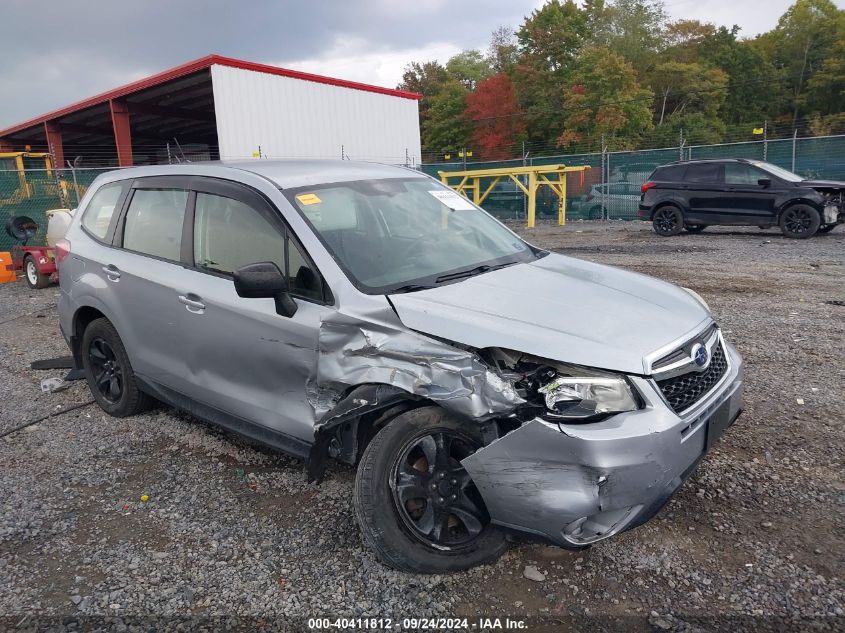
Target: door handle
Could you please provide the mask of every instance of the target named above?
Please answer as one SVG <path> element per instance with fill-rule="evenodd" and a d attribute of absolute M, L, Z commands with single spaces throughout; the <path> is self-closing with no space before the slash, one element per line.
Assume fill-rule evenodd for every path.
<path fill-rule="evenodd" d="M 109 281 L 115 282 L 119 280 L 121 274 L 119 270 L 116 266 L 110 264 L 102 267 L 103 272 L 105 273 Z"/>
<path fill-rule="evenodd" d="M 185 305 L 187 310 L 194 313 L 202 313 L 206 307 L 205 305 L 198 296 L 192 293 L 188 293 L 187 295 L 179 295 L 178 298 L 181 303 Z"/>

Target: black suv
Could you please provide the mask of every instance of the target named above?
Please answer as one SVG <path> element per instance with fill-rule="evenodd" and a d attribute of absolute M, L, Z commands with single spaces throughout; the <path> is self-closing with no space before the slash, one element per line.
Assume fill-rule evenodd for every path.
<path fill-rule="evenodd" d="M 806 238 L 818 233 L 830 231 L 845 218 L 845 182 L 807 180 L 787 170 L 766 162 L 741 159 L 678 162 L 658 167 L 642 186 L 639 214 L 640 219 L 651 221 L 656 233 L 663 236 L 677 235 L 684 229 L 690 232 L 699 232 L 710 225 L 749 225 L 764 228 L 779 226 L 785 237 Z"/>

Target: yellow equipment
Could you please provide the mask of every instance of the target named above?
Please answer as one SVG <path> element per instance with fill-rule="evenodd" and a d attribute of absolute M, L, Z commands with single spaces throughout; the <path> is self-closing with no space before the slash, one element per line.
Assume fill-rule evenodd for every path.
<path fill-rule="evenodd" d="M 18 204 L 24 200 L 37 196 L 55 196 L 62 201 L 67 201 L 67 195 L 66 184 L 64 180 L 56 180 L 53 167 L 51 154 L 38 152 L 0 152 L 0 174 L 16 173 L 18 184 L 17 188 L 7 198 L 0 198 L 0 205 Z"/>
<path fill-rule="evenodd" d="M 567 166 L 560 164 L 539 166 L 483 169 L 460 171 L 438 171 L 442 183 L 452 188 L 458 193 L 468 198 L 468 193 L 472 191 L 472 201 L 480 206 L 498 183 L 504 178 L 510 178 L 528 198 L 527 219 L 528 229 L 535 226 L 537 188 L 548 185 L 559 198 L 558 217 L 558 225 L 564 225 L 566 221 L 566 174 L 572 172 L 580 172 L 588 170 L 589 166 Z M 486 178 L 492 179 L 487 187 L 482 191 L 481 181 Z M 520 176 L 527 176 L 527 186 L 521 182 Z M 449 179 L 460 179 L 456 184 L 451 184 Z"/>

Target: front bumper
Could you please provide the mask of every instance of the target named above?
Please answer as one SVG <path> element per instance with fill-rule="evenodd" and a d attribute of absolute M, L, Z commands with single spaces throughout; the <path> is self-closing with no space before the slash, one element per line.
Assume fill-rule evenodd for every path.
<path fill-rule="evenodd" d="M 660 510 L 692 472 L 708 449 L 741 413 L 743 372 L 741 357 L 734 348 L 725 344 L 730 365 L 724 377 L 714 389 L 680 417 L 669 408 L 653 381 L 642 378 L 632 379 L 647 403 L 642 410 L 616 415 L 596 424 L 554 425 L 537 418 L 493 442 L 462 461 L 482 496 L 493 523 L 509 528 L 542 536 L 563 547 L 581 547 L 644 523 Z"/>

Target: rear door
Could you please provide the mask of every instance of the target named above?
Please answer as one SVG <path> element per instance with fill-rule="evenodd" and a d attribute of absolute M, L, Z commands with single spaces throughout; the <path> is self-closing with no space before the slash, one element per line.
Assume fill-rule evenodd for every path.
<path fill-rule="evenodd" d="M 724 193 L 724 188 L 721 178 L 721 163 L 692 163 L 687 166 L 683 182 L 678 186 L 687 200 L 688 209 L 685 215 L 685 222 L 692 224 L 719 224 L 720 198 Z"/>
<path fill-rule="evenodd" d="M 114 324 L 127 350 L 134 370 L 140 376 L 176 388 L 183 384 L 185 375 L 184 340 L 181 330 L 178 294 L 175 287 L 179 274 L 184 271 L 181 261 L 181 240 L 190 194 L 184 177 L 167 177 L 135 178 L 122 215 L 115 230 L 114 245 L 102 265 L 103 293 L 114 298 L 108 302 L 113 314 Z"/>
<path fill-rule="evenodd" d="M 754 224 L 771 222 L 775 214 L 775 200 L 782 187 L 779 181 L 773 178 L 768 174 L 751 165 L 744 163 L 725 163 L 724 168 L 724 177 L 726 193 L 721 200 L 720 208 L 723 215 L 722 223 Z M 767 186 L 758 184 L 761 178 L 766 178 L 770 180 L 771 184 Z"/>
<path fill-rule="evenodd" d="M 191 249 L 186 254 L 187 268 L 178 285 L 178 295 L 188 302 L 178 306 L 186 363 L 187 389 L 184 395 L 231 417 L 221 422 L 235 425 L 239 419 L 268 428 L 276 441 L 285 443 L 285 448 L 295 453 L 313 441 L 314 406 L 312 402 L 321 319 L 334 312 L 329 293 L 320 274 L 272 204 L 254 190 L 230 181 L 204 178 L 194 180 L 195 206 L 189 212 L 190 229 L 185 233 Z M 289 289 L 299 309 L 290 318 L 276 314 L 274 299 L 244 299 L 236 294 L 232 272 L 249 263 L 273 261 L 288 278 Z M 205 417 L 216 418 L 207 411 L 201 411 Z M 297 439 L 289 442 L 277 434 Z"/>

